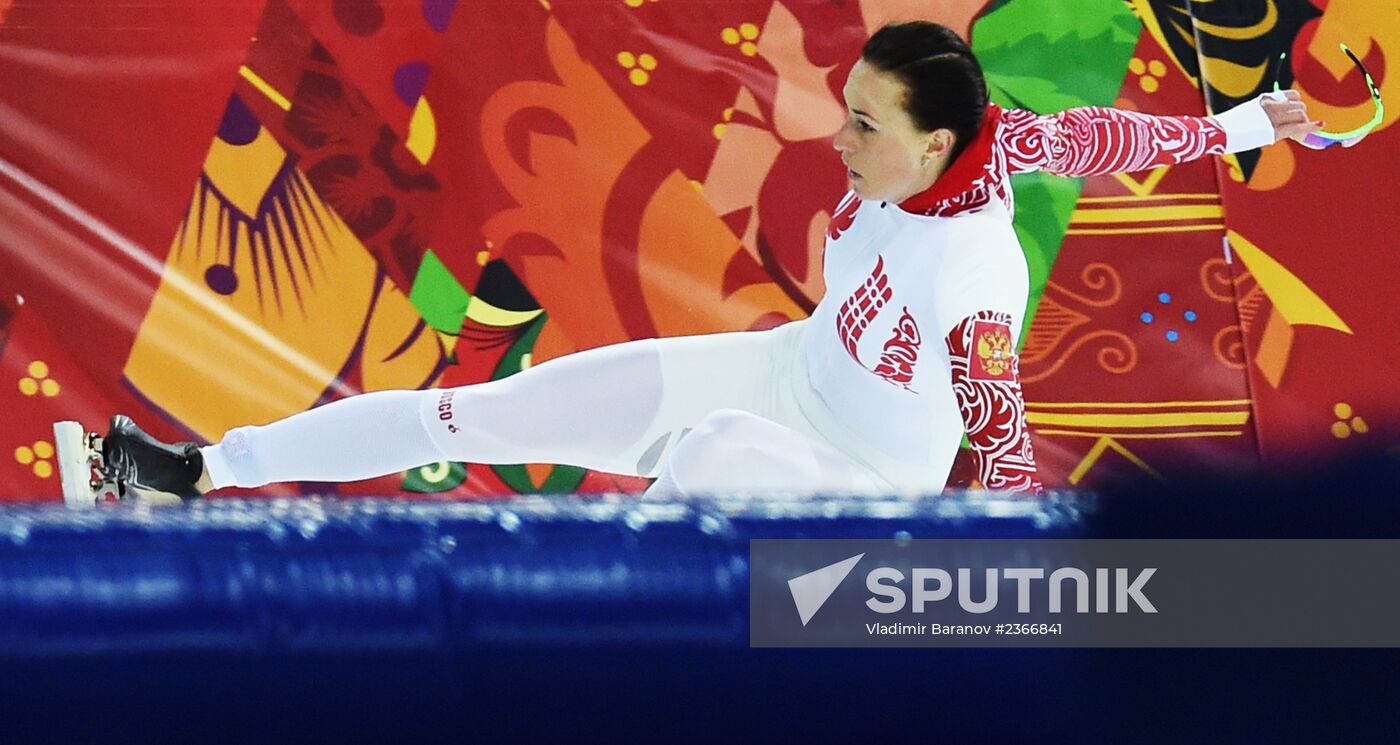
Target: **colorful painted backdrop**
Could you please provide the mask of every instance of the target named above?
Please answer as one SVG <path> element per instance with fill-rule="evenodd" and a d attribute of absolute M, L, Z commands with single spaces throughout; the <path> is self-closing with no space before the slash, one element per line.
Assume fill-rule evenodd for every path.
<path fill-rule="evenodd" d="M 1311 152 L 1292 145 L 1139 174 L 1072 180 L 1031 175 L 1016 182 L 1019 228 L 1034 282 L 1021 366 L 1045 482 L 1098 487 L 1127 476 L 1322 459 L 1400 442 L 1400 346 L 1392 293 L 1400 284 L 1400 132 L 1392 126 L 1400 115 L 1400 8 L 1394 0 L 729 0 L 247 0 L 239 3 L 0 0 L 0 499 L 58 498 L 49 423 L 74 417 L 97 427 L 114 411 L 130 412 L 158 435 L 213 440 L 235 424 L 264 422 L 360 391 L 458 385 L 498 378 L 572 351 L 640 337 L 763 327 L 804 316 L 821 295 L 821 235 L 846 183 L 830 139 L 844 117 L 839 91 L 865 37 L 886 20 L 930 17 L 968 34 L 998 103 L 1046 112 L 1093 103 L 1157 113 L 1204 114 L 1291 83 L 1332 130 L 1355 127 L 1371 114 L 1364 83 L 1337 46 L 1344 41 L 1367 63 L 1391 103 L 1381 130 L 1355 149 Z M 342 494 L 451 492 L 456 495 L 636 489 L 645 482 L 544 464 L 501 467 L 447 462 L 339 489 Z"/>

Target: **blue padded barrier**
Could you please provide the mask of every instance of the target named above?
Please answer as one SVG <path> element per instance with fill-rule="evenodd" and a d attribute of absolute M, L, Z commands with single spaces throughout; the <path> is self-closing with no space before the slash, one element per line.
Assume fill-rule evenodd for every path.
<path fill-rule="evenodd" d="M 0 510 L 0 743 L 121 743 L 706 742 L 1146 742 L 1393 741 L 1400 728 L 1396 650 L 750 649 L 747 645 L 747 540 L 762 537 L 1392 537 L 1400 532 L 1399 468 L 1389 459 L 1335 473 L 1251 485 L 1223 480 L 1191 486 L 1145 486 L 1095 502 L 1067 493 L 1041 502 L 960 495 L 941 499 L 704 500 L 686 504 L 641 503 L 632 498 L 565 499 L 529 498 L 488 504 L 387 501 L 210 501 L 175 509 L 126 507 L 77 514 L 46 506 Z"/>
<path fill-rule="evenodd" d="M 747 648 L 747 541 L 756 537 L 1068 536 L 1081 529 L 1083 499 L 1068 495 L 1044 501 L 976 497 L 932 499 L 714 499 L 683 504 L 638 502 L 635 498 L 526 498 L 489 504 L 376 500 L 208 501 L 181 508 L 119 507 L 78 514 L 47 506 L 0 511 L 0 743 L 137 743 L 579 741 L 849 740 L 866 727 L 851 711 L 890 704 L 921 720 L 929 711 L 923 685 L 946 688 L 943 705 L 968 712 L 981 704 L 973 692 L 1003 682 L 1013 664 L 1023 687 L 1035 679 L 1066 678 L 1075 665 L 1064 651 L 952 650 L 935 661 L 921 650 L 754 650 Z M 1058 717 L 1056 701 L 1074 688 L 1063 685 L 1009 726 L 1026 736 Z M 986 732 L 979 716 L 942 727 L 945 733 Z"/>
<path fill-rule="evenodd" d="M 291 500 L 265 502 L 212 500 L 181 509 L 114 507 L 78 514 L 49 506 L 0 512 L 0 654 L 70 654 L 169 650 L 290 651 L 427 650 L 487 644 L 668 642 L 747 645 L 747 540 L 757 537 L 1073 536 L 1084 499 L 1065 495 L 1046 500 L 977 497 L 912 500 L 704 500 L 687 503 L 642 503 L 632 498 L 527 498 L 495 503 Z"/>

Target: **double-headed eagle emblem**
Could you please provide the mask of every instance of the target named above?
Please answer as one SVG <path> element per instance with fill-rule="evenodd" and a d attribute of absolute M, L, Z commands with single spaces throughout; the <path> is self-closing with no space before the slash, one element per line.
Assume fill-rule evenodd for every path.
<path fill-rule="evenodd" d="M 984 371 L 991 376 L 1001 376 L 1009 369 L 1013 356 L 1013 352 L 1009 337 L 1004 331 L 994 330 L 982 333 L 977 342 L 977 353 Z"/>

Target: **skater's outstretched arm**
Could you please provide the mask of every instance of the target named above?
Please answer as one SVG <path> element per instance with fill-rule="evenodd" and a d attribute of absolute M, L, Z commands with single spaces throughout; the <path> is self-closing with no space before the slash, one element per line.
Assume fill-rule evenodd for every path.
<path fill-rule="evenodd" d="M 1025 411 L 1010 315 L 1002 312 L 982 311 L 966 318 L 953 329 L 946 339 L 951 366 L 952 384 L 974 459 L 978 482 L 985 488 L 1005 491 L 1039 493 L 1043 491 L 1037 472 Z"/>
<path fill-rule="evenodd" d="M 1158 116 L 1104 107 L 1083 107 L 1043 116 L 1024 110 L 1005 110 L 997 140 L 1006 153 L 1010 173 L 1040 171 L 1074 177 L 1138 171 L 1156 167 L 1179 164 L 1208 155 L 1227 154 L 1266 146 L 1286 137 L 1298 137 L 1320 130 L 1322 122 L 1312 121 L 1296 91 L 1290 90 L 1262 96 L 1215 116 Z"/>

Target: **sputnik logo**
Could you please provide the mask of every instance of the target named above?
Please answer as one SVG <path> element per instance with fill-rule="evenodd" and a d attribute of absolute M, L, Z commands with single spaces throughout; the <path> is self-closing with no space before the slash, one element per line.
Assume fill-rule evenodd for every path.
<path fill-rule="evenodd" d="M 862 553 L 789 580 L 788 585 L 803 626 L 807 625 L 864 555 Z"/>

